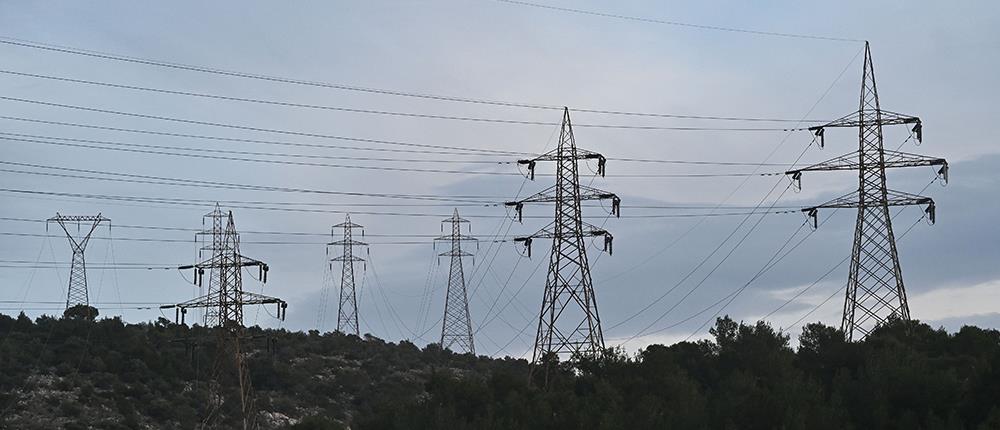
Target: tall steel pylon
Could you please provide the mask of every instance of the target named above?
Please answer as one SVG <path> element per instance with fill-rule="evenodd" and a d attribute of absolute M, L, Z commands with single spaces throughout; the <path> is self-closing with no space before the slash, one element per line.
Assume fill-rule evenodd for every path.
<path fill-rule="evenodd" d="M 243 291 L 242 272 L 246 267 L 257 267 L 261 281 L 266 283 L 268 268 L 266 263 L 241 255 L 239 247 L 239 236 L 236 230 L 232 212 L 223 212 L 217 204 L 215 209 L 203 217 L 203 224 L 208 218 L 212 227 L 195 235 L 207 238 L 198 253 L 211 252 L 211 258 L 192 265 L 179 266 L 179 270 L 194 269 L 194 283 L 202 287 L 206 269 L 210 272 L 209 290 L 206 295 L 178 304 L 161 306 L 161 309 L 175 308 L 179 319 L 183 323 L 187 310 L 193 308 L 205 309 L 205 325 L 216 328 L 217 338 L 216 355 L 213 365 L 214 396 L 202 424 L 202 428 L 214 428 L 218 419 L 218 411 L 224 399 L 221 382 L 230 362 L 234 366 L 239 384 L 243 429 L 257 428 L 256 413 L 253 390 L 242 342 L 246 337 L 243 315 L 243 307 L 249 305 L 277 304 L 277 317 L 284 319 L 288 304 L 281 299 Z"/>
<path fill-rule="evenodd" d="M 461 243 L 465 241 L 474 241 L 478 244 L 478 240 L 470 235 L 461 235 L 461 224 L 467 224 L 471 234 L 471 226 L 468 220 L 461 218 L 456 207 L 452 217 L 443 220 L 442 223 L 451 223 L 451 233 L 435 239 L 435 244 L 439 241 L 450 241 L 450 250 L 437 255 L 451 257 L 449 276 L 442 327 L 441 342 L 442 348 L 475 355 L 475 351 L 466 285 L 464 276 L 462 258 L 472 256 L 472 254 L 462 250 Z"/>
<path fill-rule="evenodd" d="M 56 216 L 48 219 L 46 223 L 56 222 L 63 230 L 66 235 L 72 250 L 72 258 L 66 304 L 66 309 L 78 305 L 89 306 L 89 297 L 87 281 L 85 258 L 85 250 L 93 233 L 101 223 L 107 222 L 110 230 L 110 219 L 104 217 L 100 214 L 93 216 L 64 216 L 57 212 Z M 76 223 L 78 237 L 74 236 L 67 227 L 66 223 Z M 81 223 L 89 223 L 89 228 L 81 228 Z M 83 230 L 87 233 L 82 234 Z"/>
<path fill-rule="evenodd" d="M 354 255 L 353 246 L 365 246 L 369 244 L 353 239 L 353 229 L 361 229 L 363 238 L 364 234 L 363 226 L 351 222 L 349 213 L 345 217 L 345 222 L 332 226 L 331 236 L 335 235 L 335 229 L 343 229 L 343 240 L 333 241 L 327 244 L 327 254 L 329 254 L 329 246 L 341 246 L 344 254 L 329 260 L 329 268 L 332 272 L 332 262 L 342 262 L 341 283 L 338 311 L 337 330 L 342 333 L 360 335 L 354 269 L 354 262 L 364 262 L 365 260 Z"/>
<path fill-rule="evenodd" d="M 851 263 L 843 311 L 842 328 L 848 341 L 860 340 L 891 318 L 909 319 L 910 315 L 889 210 L 889 206 L 926 205 L 927 218 L 933 223 L 935 216 L 935 204 L 931 198 L 888 189 L 886 185 L 886 168 L 924 166 L 940 166 L 938 174 L 947 182 L 948 166 L 946 160 L 883 149 L 883 126 L 913 124 L 911 131 L 918 141 L 922 141 L 922 124 L 918 117 L 901 114 L 880 109 L 870 48 L 866 41 L 860 104 L 857 111 L 824 125 L 810 127 L 822 145 L 826 128 L 859 128 L 859 150 L 815 165 L 785 172 L 800 184 L 802 171 L 815 171 L 858 170 L 859 185 L 856 191 L 823 204 L 802 209 L 813 221 L 813 227 L 817 226 L 817 211 L 821 208 L 858 208 L 857 219 L 851 258 Z"/>
<path fill-rule="evenodd" d="M 600 154 L 576 148 L 568 107 L 564 111 L 558 148 L 535 158 L 517 161 L 528 167 L 529 178 L 534 179 L 534 171 L 537 161 L 553 161 L 556 165 L 556 185 L 524 199 L 504 203 L 516 210 L 519 221 L 524 203 L 550 202 L 555 204 L 555 220 L 531 236 L 518 237 L 514 240 L 525 244 L 530 258 L 531 241 L 542 237 L 552 239 L 550 263 L 543 296 L 532 360 L 533 365 L 561 355 L 595 356 L 603 353 L 605 345 L 586 250 L 585 238 L 600 236 L 604 237 L 604 251 L 611 252 L 612 236 L 608 231 L 584 222 L 581 205 L 582 200 L 612 200 L 611 213 L 619 216 L 620 199 L 614 194 L 579 184 L 578 161 L 583 160 L 597 160 L 599 175 L 604 175 L 606 158 Z"/>

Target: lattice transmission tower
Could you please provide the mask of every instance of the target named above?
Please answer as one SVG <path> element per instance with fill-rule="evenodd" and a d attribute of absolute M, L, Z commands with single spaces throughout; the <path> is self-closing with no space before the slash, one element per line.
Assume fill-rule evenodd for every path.
<path fill-rule="evenodd" d="M 815 228 L 818 208 L 858 208 L 857 218 L 841 327 L 849 341 L 860 340 L 891 318 L 910 319 L 910 314 L 899 261 L 889 207 L 894 206 L 925 205 L 926 216 L 933 224 L 935 217 L 935 204 L 931 198 L 888 189 L 886 183 L 886 168 L 925 166 L 939 166 L 938 174 L 947 182 L 948 166 L 946 160 L 885 149 L 883 143 L 883 126 L 912 124 L 911 131 L 918 141 L 922 141 L 922 124 L 918 117 L 891 112 L 880 108 L 870 48 L 866 41 L 860 104 L 857 111 L 829 123 L 808 128 L 816 134 L 822 147 L 825 130 L 829 128 L 858 128 L 859 147 L 857 151 L 807 167 L 786 172 L 800 185 L 802 172 L 853 170 L 858 171 L 859 183 L 857 190 L 823 204 L 802 209 L 812 220 Z"/>
<path fill-rule="evenodd" d="M 337 330 L 342 333 L 360 335 L 355 278 L 355 270 L 354 263 L 366 261 L 354 255 L 353 246 L 365 246 L 369 244 L 353 239 L 353 229 L 360 229 L 363 238 L 364 234 L 363 226 L 351 222 L 349 213 L 345 217 L 345 222 L 332 226 L 331 236 L 335 236 L 335 229 L 343 229 L 343 239 L 338 241 L 332 241 L 327 244 L 327 255 L 329 255 L 329 246 L 340 246 L 344 249 L 342 255 L 329 260 L 329 268 L 332 272 L 332 262 L 342 262 L 341 283 L 338 311 Z"/>
<path fill-rule="evenodd" d="M 435 244 L 439 241 L 450 241 L 450 250 L 437 255 L 451 258 L 445 306 L 442 326 L 441 343 L 442 348 L 475 355 L 475 350 L 472 327 L 462 261 L 463 257 L 469 257 L 475 255 L 462 250 L 462 241 L 472 241 L 478 244 L 478 240 L 470 235 L 461 235 L 461 224 L 469 225 L 469 231 L 471 235 L 471 226 L 468 220 L 461 218 L 456 207 L 452 217 L 443 220 L 442 223 L 450 223 L 451 233 L 435 239 Z"/>
<path fill-rule="evenodd" d="M 87 282 L 85 255 L 86 248 L 92 235 L 99 225 L 106 222 L 110 231 L 110 219 L 104 217 L 100 214 L 93 216 L 64 216 L 57 212 L 55 217 L 49 218 L 46 225 L 48 229 L 48 223 L 55 222 L 62 228 L 68 239 L 72 252 L 72 257 L 66 304 L 66 309 L 79 305 L 89 306 L 89 296 Z M 77 228 L 75 237 L 68 227 L 66 223 L 75 223 Z M 82 227 L 85 223 L 89 227 Z"/>
<path fill-rule="evenodd" d="M 535 158 L 517 161 L 528 167 L 529 178 L 533 179 L 536 162 L 551 161 L 556 164 L 556 178 L 555 185 L 524 199 L 504 203 L 516 210 L 518 219 L 522 219 L 522 208 L 525 203 L 555 203 L 555 220 L 534 234 L 513 239 L 524 244 L 530 257 L 532 239 L 552 238 L 549 269 L 546 280 L 532 360 L 533 365 L 564 355 L 577 356 L 596 356 L 603 353 L 605 345 L 586 250 L 586 237 L 604 237 L 604 250 L 611 253 L 612 235 L 607 231 L 583 221 L 581 200 L 611 200 L 611 214 L 619 216 L 620 200 L 615 194 L 579 184 L 579 160 L 597 160 L 599 175 L 604 175 L 606 158 L 600 154 L 576 148 L 568 107 L 564 109 L 558 148 Z"/>
<path fill-rule="evenodd" d="M 243 429 L 257 428 L 253 389 L 247 362 L 247 353 L 242 347 L 242 341 L 247 338 L 244 325 L 243 306 L 252 305 L 277 304 L 277 317 L 284 319 L 288 304 L 279 298 L 243 291 L 242 274 L 244 268 L 257 267 L 260 280 L 266 283 L 268 267 L 264 262 L 240 254 L 239 239 L 231 211 L 224 213 L 217 204 L 215 209 L 203 217 L 203 225 L 208 219 L 212 227 L 195 235 L 204 239 L 198 254 L 211 253 L 209 258 L 193 265 L 180 266 L 179 270 L 194 269 L 194 284 L 201 286 L 208 270 L 209 288 L 207 294 L 182 303 L 161 306 L 162 309 L 174 308 L 182 324 L 188 309 L 197 308 L 205 309 L 205 326 L 217 328 L 216 354 L 212 369 L 213 395 L 202 428 L 213 428 L 219 418 L 218 413 L 224 398 L 222 383 L 230 364 L 234 367 L 240 392 Z"/>

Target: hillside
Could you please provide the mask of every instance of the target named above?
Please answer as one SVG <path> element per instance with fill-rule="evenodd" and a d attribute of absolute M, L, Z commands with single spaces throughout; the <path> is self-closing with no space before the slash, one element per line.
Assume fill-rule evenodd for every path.
<path fill-rule="evenodd" d="M 666 346 L 652 345 L 633 357 L 614 351 L 604 361 L 561 364 L 552 370 L 547 390 L 529 384 L 527 361 L 456 355 L 432 345 L 421 349 L 409 342 L 388 343 L 374 337 L 250 329 L 251 367 L 262 429 L 401 429 L 424 428 L 461 429 L 632 429 L 636 428 L 791 429 L 864 429 L 871 428 L 1000 429 L 1000 332 L 968 326 L 953 334 L 918 323 L 894 323 L 860 343 L 846 344 L 836 329 L 820 325 L 807 326 L 796 352 L 789 347 L 789 339 L 762 322 L 749 325 L 723 318 L 712 331 L 715 340 Z M 142 428 L 195 429 L 204 414 L 213 352 L 210 331 L 161 321 L 128 325 L 117 319 L 56 318 L 42 317 L 34 321 L 22 315 L 0 317 L 0 427 L 22 429 Z M 220 412 L 225 428 L 237 428 L 239 411 L 235 380 L 222 380 L 229 392 Z M 274 338 L 277 348 L 267 348 L 265 338 Z"/>

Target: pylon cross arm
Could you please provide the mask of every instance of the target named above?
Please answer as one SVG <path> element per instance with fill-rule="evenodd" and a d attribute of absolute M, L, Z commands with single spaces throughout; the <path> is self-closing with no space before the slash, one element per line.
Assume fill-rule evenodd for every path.
<path fill-rule="evenodd" d="M 95 223 L 104 222 L 110 222 L 111 220 L 107 218 L 100 215 L 94 216 L 83 216 L 63 215 L 57 214 L 57 216 L 48 219 L 48 221 L 53 222 L 97 222 Z"/>
<path fill-rule="evenodd" d="M 346 256 L 341 256 L 330 259 L 330 261 L 337 262 L 358 262 L 365 261 L 364 259 L 353 255 L 349 258 L 345 257 Z"/>
<path fill-rule="evenodd" d="M 468 235 L 463 235 L 460 234 L 456 235 L 446 235 L 435 238 L 434 240 L 447 241 L 478 241 L 478 239 L 472 236 Z"/>
<path fill-rule="evenodd" d="M 946 159 L 926 156 L 891 150 L 884 150 L 884 168 L 896 168 L 930 166 L 939 166 L 938 175 L 947 183 L 948 177 L 948 163 Z M 800 189 L 802 172 L 813 171 L 834 171 L 857 170 L 861 168 L 861 151 L 856 151 L 799 169 L 788 170 L 784 173 L 791 177 Z"/>
<path fill-rule="evenodd" d="M 814 131 L 825 128 L 835 128 L 858 127 L 863 124 L 867 124 L 872 113 L 868 111 L 863 117 L 861 111 L 856 111 L 823 125 L 810 127 L 809 130 Z M 884 126 L 889 125 L 916 124 L 920 124 L 921 121 L 919 117 L 881 109 L 877 111 L 880 118 L 879 124 Z"/>
<path fill-rule="evenodd" d="M 529 259 L 531 255 L 531 245 L 534 239 L 564 239 L 576 237 L 593 237 L 604 236 L 604 250 L 611 254 L 612 252 L 613 235 L 605 229 L 597 227 L 582 221 L 582 228 L 579 234 L 573 234 L 559 233 L 555 231 L 555 221 L 530 236 L 520 236 L 513 239 L 514 243 L 523 243 L 527 250 Z"/>
<path fill-rule="evenodd" d="M 505 206 L 512 207 L 516 210 L 519 222 L 523 219 L 523 206 L 527 203 L 554 203 L 559 201 L 556 195 L 557 186 L 553 185 L 544 190 L 520 200 L 505 202 Z M 598 200 L 611 200 L 612 204 L 611 215 L 620 216 L 620 207 L 621 199 L 614 193 L 583 185 L 579 185 L 579 200 L 583 201 Z"/>
<path fill-rule="evenodd" d="M 328 246 L 338 246 L 351 245 L 366 246 L 369 244 L 364 242 L 353 240 L 341 240 L 327 243 Z"/>
<path fill-rule="evenodd" d="M 912 131 L 915 134 L 918 141 L 922 141 L 922 123 L 919 117 L 907 115 L 881 109 L 877 111 L 870 111 L 866 110 L 865 115 L 859 110 L 845 116 L 823 125 L 809 127 L 808 130 L 813 132 L 819 139 L 820 148 L 825 146 L 824 132 L 826 128 L 850 128 L 870 125 L 872 116 L 875 115 L 879 118 L 878 122 L 878 126 L 913 124 Z"/>
<path fill-rule="evenodd" d="M 598 160 L 598 166 L 597 173 L 602 176 L 605 176 L 606 157 L 599 153 L 583 149 L 575 148 L 570 154 L 557 148 L 534 158 L 517 160 L 518 164 L 527 166 L 529 173 L 529 178 L 533 180 L 536 163 L 540 161 L 548 161 L 581 160 Z"/>
<path fill-rule="evenodd" d="M 804 208 L 800 210 L 807 214 L 813 222 L 815 228 L 817 225 L 817 215 L 819 209 L 840 208 L 854 208 L 878 206 L 884 203 L 880 201 L 862 201 L 857 190 L 846 195 L 837 198 L 820 205 Z M 935 203 L 932 198 L 893 190 L 887 190 L 886 195 L 885 206 L 894 206 L 927 205 L 926 211 L 932 224 L 935 220 Z"/>

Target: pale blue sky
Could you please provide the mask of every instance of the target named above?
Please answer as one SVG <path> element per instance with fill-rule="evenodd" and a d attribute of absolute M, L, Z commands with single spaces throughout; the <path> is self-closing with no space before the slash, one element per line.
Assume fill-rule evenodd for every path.
<path fill-rule="evenodd" d="M 786 38 L 704 30 L 572 14 L 482 0 L 427 2 L 354 1 L 278 3 L 254 2 L 0 2 L 0 36 L 197 65 L 374 88 L 576 107 L 701 115 L 785 118 L 808 118 L 831 119 L 857 109 L 862 43 Z M 544 2 L 551 4 L 698 24 L 871 40 L 882 107 L 922 117 L 925 140 L 919 148 L 908 142 L 902 150 L 950 159 L 953 183 L 926 189 L 938 201 L 938 225 L 917 224 L 899 246 L 913 316 L 955 329 L 965 322 L 1000 327 L 998 248 L 998 152 L 991 127 L 997 115 L 1000 7 L 994 2 L 838 2 Z M 651 328 L 660 329 L 677 324 L 745 283 L 804 220 L 799 214 L 770 215 L 715 273 L 705 278 L 718 256 L 643 315 L 617 324 L 676 284 L 734 228 L 742 217 L 709 217 L 666 250 L 697 218 L 621 218 L 606 221 L 616 238 L 613 257 L 590 250 L 597 296 L 608 343 L 614 345 L 655 321 L 704 278 L 702 285 Z M 440 145 L 536 152 L 551 147 L 554 127 L 404 118 L 267 106 L 104 88 L 0 74 L 0 96 L 268 128 Z M 524 181 L 519 177 L 376 171 L 207 160 L 2 141 L 4 161 L 149 175 L 327 190 L 417 194 L 513 196 Z M 1 70 L 168 89 L 356 108 L 556 122 L 560 112 L 473 105 L 239 79 L 0 45 Z M 371 261 L 360 300 L 362 330 L 392 341 L 409 338 L 421 345 L 437 339 L 448 261 L 438 266 L 429 238 L 371 238 Z M 547 243 L 536 243 L 532 260 L 521 259 L 514 245 L 483 243 L 475 266 L 466 265 L 479 353 L 521 355 L 530 348 L 543 284 Z M 777 147 L 771 163 L 791 163 L 811 141 L 810 134 L 762 132 L 703 132 L 581 128 L 576 129 L 577 144 L 611 157 L 760 162 Z M 717 204 L 733 193 L 727 205 L 754 205 L 778 177 L 751 178 L 734 193 L 743 178 L 615 178 L 616 174 L 741 173 L 752 167 L 622 163 L 611 160 L 607 177 L 592 184 L 622 195 L 626 215 L 680 213 L 628 205 Z M 250 308 L 247 319 L 263 326 L 331 330 L 336 322 L 335 300 L 323 315 L 324 246 L 260 244 L 267 241 L 324 241 L 322 237 L 246 234 L 243 253 L 268 262 L 272 269 L 264 292 L 290 301 L 289 319 L 282 324 Z M 451 207 L 364 207 L 386 200 L 116 183 L 0 172 L 5 189 L 215 200 L 322 203 L 321 209 L 450 215 Z M 759 319 L 849 254 L 854 215 L 843 210 L 724 310 L 738 319 Z M 211 207 L 166 207 L 73 198 L 29 198 L 0 192 L 0 217 L 44 219 L 55 214 L 103 213 L 117 224 L 197 228 Z M 0 101 L 0 115 L 173 132 L 318 144 L 352 143 L 173 123 Z M 182 301 L 199 293 L 177 271 L 91 270 L 91 300 L 101 303 Z M 190 233 L 113 228 L 91 244 L 87 261 L 96 266 L 112 261 L 175 265 L 194 261 L 195 244 L 128 241 L 132 238 L 191 239 Z M 372 153 L 189 140 L 0 120 L 4 132 L 187 147 L 358 156 Z M 16 313 L 18 301 L 63 301 L 68 268 L 0 269 L 0 295 L 5 313 Z M 240 230 L 325 233 L 343 215 L 236 209 Z M 0 260 L 69 261 L 65 239 L 0 236 Z M 787 193 L 777 206 L 813 205 L 856 187 L 854 175 L 808 174 L 801 194 Z M 440 218 L 357 214 L 351 217 L 371 234 L 438 234 Z M 533 233 L 544 220 L 533 219 L 508 227 L 502 207 L 461 207 L 476 235 Z M 843 285 L 848 271 L 844 265 L 770 320 L 784 328 Z M 578 113 L 576 123 L 735 127 L 760 124 L 666 119 L 638 119 Z M 704 336 L 711 311 L 626 346 Z M 809 148 L 800 162 L 814 163 L 857 148 L 855 133 L 843 130 L 827 134 L 827 149 Z M 934 177 L 932 169 L 891 172 L 890 187 L 916 193 Z M 362 165 L 516 172 L 511 165 L 358 162 Z M 807 320 L 838 324 L 842 297 L 837 295 Z M 45 234 L 44 224 L 0 220 L 1 232 Z M 158 311 L 110 309 L 101 312 L 139 322 L 161 316 Z M 910 208 L 897 217 L 897 234 L 917 221 L 920 211 Z M 894 148 L 908 136 L 905 129 L 887 130 L 886 146 Z M 522 195 L 544 189 L 550 177 L 524 183 Z M 551 207 L 530 207 L 525 215 L 550 215 Z M 599 225 L 604 218 L 596 208 L 589 221 Z M 246 290 L 261 291 L 259 284 L 248 281 Z M 490 161 L 510 161 L 511 157 L 480 157 Z M 428 155 L 382 154 L 409 159 Z"/>

